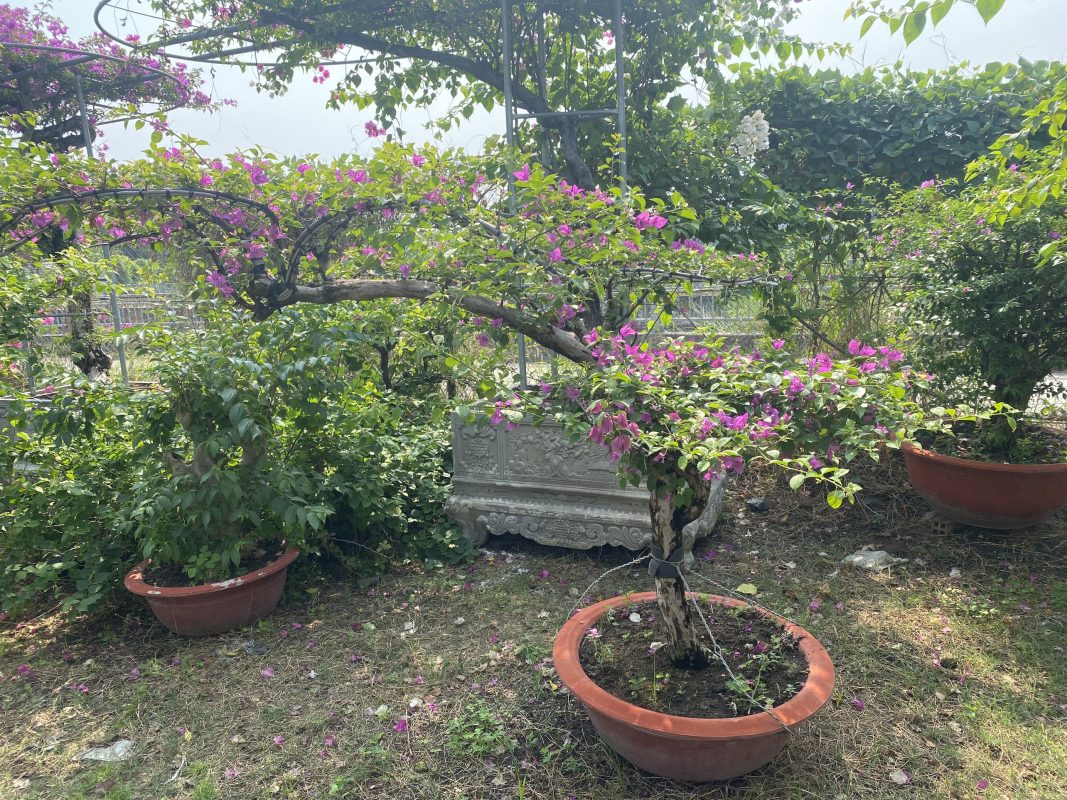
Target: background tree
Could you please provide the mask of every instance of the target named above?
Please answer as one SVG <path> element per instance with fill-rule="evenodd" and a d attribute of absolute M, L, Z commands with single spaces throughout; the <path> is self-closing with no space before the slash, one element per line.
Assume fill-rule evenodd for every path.
<path fill-rule="evenodd" d="M 513 74 L 512 91 L 519 111 L 538 113 L 615 107 L 613 0 L 516 0 L 513 9 L 514 62 L 508 70 L 503 63 L 500 3 L 496 0 L 436 3 L 425 0 L 401 4 L 383 1 L 245 2 L 235 8 L 206 0 L 150 0 L 152 8 L 167 21 L 144 45 L 173 42 L 198 55 L 239 48 L 238 61 L 251 53 L 278 60 L 255 71 L 259 86 L 271 92 L 285 91 L 300 69 L 311 70 L 321 81 L 333 68 L 346 70 L 331 104 L 352 102 L 363 108 L 373 104 L 385 128 L 393 131 L 400 108 L 428 105 L 445 93 L 454 98 L 451 114 L 437 123 L 444 129 L 480 107 L 491 109 L 502 102 L 506 75 Z M 802 53 L 803 47 L 782 33 L 785 25 L 797 13 L 791 0 L 728 0 L 669 0 L 652 4 L 625 4 L 625 56 L 629 119 L 636 133 L 659 112 L 661 104 L 688 82 L 719 81 L 718 63 L 750 51 L 769 53 L 773 47 L 783 59 Z M 556 116 L 540 118 L 538 127 L 565 177 L 587 189 L 597 183 L 597 166 L 610 156 L 612 122 Z M 373 62 L 326 68 L 321 62 L 371 55 Z M 534 134 L 525 141 L 533 150 Z"/>

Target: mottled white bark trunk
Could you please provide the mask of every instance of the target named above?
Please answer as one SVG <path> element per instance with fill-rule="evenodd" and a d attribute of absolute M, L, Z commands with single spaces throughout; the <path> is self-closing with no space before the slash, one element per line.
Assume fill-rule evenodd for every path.
<path fill-rule="evenodd" d="M 692 606 L 687 600 L 681 578 L 656 578 L 657 604 L 667 632 L 668 639 L 664 652 L 675 667 L 685 669 L 699 669 L 710 665 L 711 653 L 700 641 L 698 622 Z M 660 485 L 653 488 L 650 499 L 650 507 L 652 530 L 652 543 L 660 548 L 665 557 L 684 545 L 684 526 L 700 517 L 708 498 L 707 487 L 699 477 L 686 475 L 687 481 L 694 490 L 694 502 L 688 506 L 676 507 L 673 497 Z"/>

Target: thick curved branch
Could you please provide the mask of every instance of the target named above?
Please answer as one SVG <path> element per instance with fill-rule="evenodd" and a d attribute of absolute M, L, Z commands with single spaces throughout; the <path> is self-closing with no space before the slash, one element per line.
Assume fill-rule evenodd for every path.
<path fill-rule="evenodd" d="M 419 300 L 437 299 L 451 303 L 477 315 L 489 318 L 499 318 L 510 327 L 550 350 L 576 363 L 593 364 L 597 362 L 587 347 L 574 335 L 555 326 L 532 319 L 516 308 L 504 305 L 487 297 L 465 293 L 458 288 L 441 286 L 433 282 L 418 280 L 341 279 L 322 286 L 301 286 L 287 287 L 282 297 L 271 300 L 271 295 L 277 285 L 265 279 L 253 287 L 253 295 L 269 299 L 270 308 L 259 316 L 265 316 L 285 306 L 301 303 L 324 305 L 348 301 L 361 302 L 392 298 Z"/>
<path fill-rule="evenodd" d="M 0 223 L 0 235 L 17 227 L 22 220 L 36 211 L 44 209 L 54 210 L 57 206 L 68 205 L 84 205 L 94 201 L 118 199 L 151 200 L 162 200 L 168 203 L 176 199 L 204 199 L 217 200 L 255 210 L 263 214 L 275 225 L 280 225 L 277 214 L 265 204 L 229 193 L 204 189 L 182 188 L 165 188 L 155 189 L 92 189 L 82 192 L 69 192 L 47 196 L 25 204 L 13 211 L 7 219 Z"/>

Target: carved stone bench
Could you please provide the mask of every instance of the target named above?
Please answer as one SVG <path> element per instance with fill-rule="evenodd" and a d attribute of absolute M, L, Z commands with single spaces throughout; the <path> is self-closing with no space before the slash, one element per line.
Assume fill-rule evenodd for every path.
<path fill-rule="evenodd" d="M 619 487 L 616 467 L 605 448 L 589 441 L 571 442 L 557 423 L 545 423 L 537 427 L 525 421 L 512 430 L 486 423 L 470 424 L 453 415 L 452 424 L 453 458 L 453 494 L 446 503 L 446 511 L 475 547 L 483 545 L 490 534 L 514 533 L 546 545 L 585 549 L 606 544 L 641 550 L 650 531 L 649 494 L 643 487 Z M 707 535 L 721 511 L 723 488 L 721 481 L 713 485 L 711 499 L 696 536 Z"/>

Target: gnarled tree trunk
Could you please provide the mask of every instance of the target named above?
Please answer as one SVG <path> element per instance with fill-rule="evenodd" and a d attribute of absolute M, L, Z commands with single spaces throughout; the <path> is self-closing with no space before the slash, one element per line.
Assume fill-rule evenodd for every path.
<path fill-rule="evenodd" d="M 699 521 L 709 499 L 709 485 L 691 470 L 678 470 L 677 477 L 684 477 L 694 494 L 693 502 L 680 507 L 662 479 L 654 479 L 651 487 L 650 510 L 652 529 L 652 544 L 667 558 L 687 544 L 691 547 L 695 532 L 692 528 L 685 530 L 686 526 Z M 663 650 L 674 666 L 684 669 L 699 669 L 709 666 L 712 656 L 708 648 L 701 643 L 697 619 L 692 604 L 687 601 L 682 579 L 657 577 L 655 581 L 658 607 L 667 630 L 668 641 Z"/>

